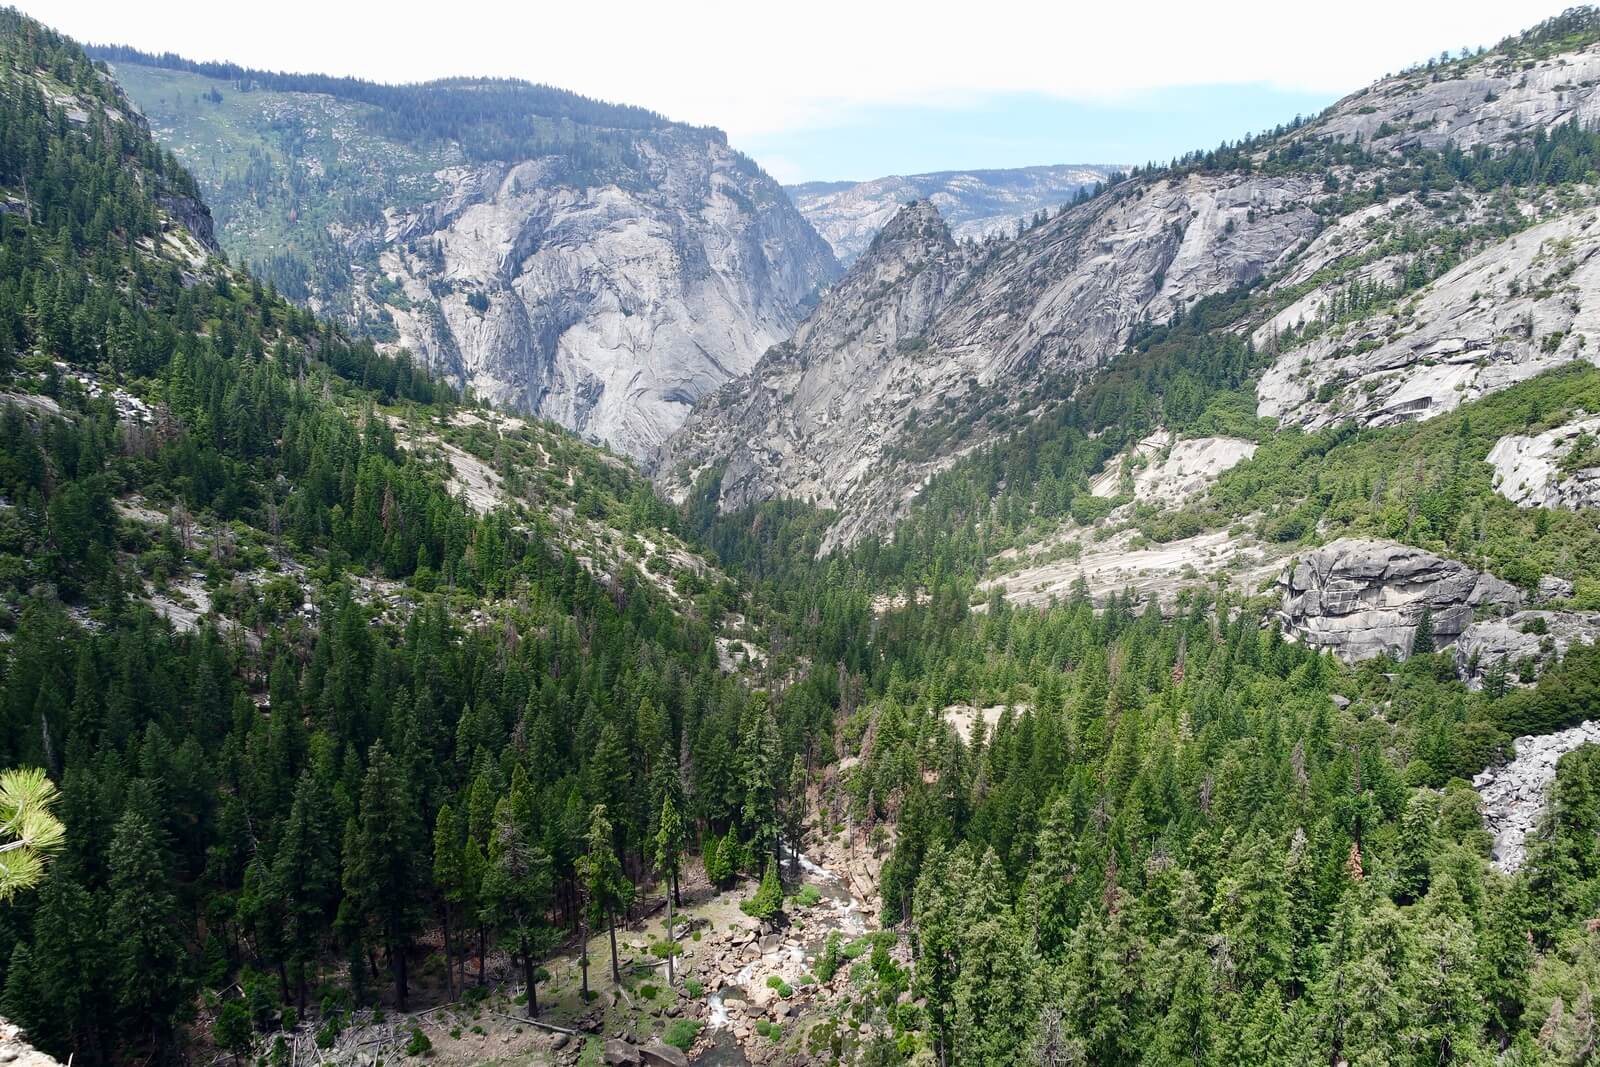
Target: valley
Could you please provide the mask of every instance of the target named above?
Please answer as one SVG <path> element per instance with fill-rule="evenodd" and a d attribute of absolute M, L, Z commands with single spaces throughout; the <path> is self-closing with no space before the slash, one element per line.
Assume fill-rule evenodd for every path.
<path fill-rule="evenodd" d="M 1487 46 L 1432 57 L 1273 129 L 1153 164 L 962 171 L 784 189 L 719 130 L 525 81 L 472 77 L 404 84 L 267 71 L 75 41 L 15 10 L 0 10 L 0 1062 L 57 1065 L 830 1065 L 834 1067 L 1581 1064 L 1592 1060 L 1600 979 L 1600 333 L 1592 320 L 1600 197 L 1600 10 L 1576 8 Z"/>

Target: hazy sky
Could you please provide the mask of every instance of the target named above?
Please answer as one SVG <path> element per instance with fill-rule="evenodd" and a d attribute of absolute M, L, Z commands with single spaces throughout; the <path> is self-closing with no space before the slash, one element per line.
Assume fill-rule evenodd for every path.
<path fill-rule="evenodd" d="M 898 3 L 822 0 L 780 5 L 746 2 L 548 2 L 280 0 L 241 7 L 194 0 L 18 0 L 20 8 L 84 42 L 115 43 L 262 68 L 346 74 L 387 81 L 414 81 L 449 75 L 514 75 L 614 101 L 643 105 L 683 121 L 716 125 L 783 181 L 865 177 L 939 169 L 1060 162 L 1142 162 L 1229 139 L 1318 108 L 1379 76 L 1441 51 L 1488 45 L 1561 9 L 1569 0 L 1349 0 L 1331 5 L 1288 0 L 1033 2 L 1018 0 Z"/>

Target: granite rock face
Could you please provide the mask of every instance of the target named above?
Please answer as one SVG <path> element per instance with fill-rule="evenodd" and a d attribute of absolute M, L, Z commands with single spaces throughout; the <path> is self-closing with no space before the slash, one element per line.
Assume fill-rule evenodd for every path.
<path fill-rule="evenodd" d="M 1533 435 L 1510 435 L 1500 438 L 1488 454 L 1487 460 L 1494 468 L 1494 484 L 1497 491 L 1519 507 L 1561 508 L 1575 510 L 1600 506 L 1600 466 L 1573 465 L 1572 459 L 1583 465 L 1591 460 L 1579 458 L 1580 453 L 1590 451 L 1600 436 L 1600 417 L 1586 417 Z"/>
<path fill-rule="evenodd" d="M 390 216 L 379 259 L 381 271 L 405 294 L 404 307 L 389 307 L 402 344 L 486 400 L 538 415 L 639 458 L 647 454 L 682 424 L 694 402 L 752 367 L 765 350 L 787 337 L 804 316 L 810 298 L 837 270 L 830 251 L 769 178 L 719 140 L 696 132 L 654 131 L 636 145 L 644 174 L 628 182 L 574 186 L 546 173 L 541 160 L 453 169 L 444 173 L 448 194 L 418 210 Z"/>
<path fill-rule="evenodd" d="M 1476 608 L 1515 608 L 1523 597 L 1514 586 L 1455 561 L 1397 543 L 1372 540 L 1341 539 L 1300 556 L 1280 577 L 1281 615 L 1287 632 L 1314 647 L 1331 649 L 1343 659 L 1354 661 L 1384 654 L 1402 657 L 1408 654 L 1424 611 L 1431 613 L 1435 648 L 1448 647 L 1472 625 Z"/>
<path fill-rule="evenodd" d="M 1569 729 L 1546 735 L 1519 737 L 1514 743 L 1513 758 L 1506 763 L 1489 768 L 1475 777 L 1473 783 L 1481 798 L 1485 825 L 1494 839 L 1490 858 L 1497 869 L 1507 872 L 1518 870 L 1526 857 L 1528 836 L 1535 830 L 1548 802 L 1560 757 L 1584 745 L 1600 743 L 1600 722 L 1590 720 Z"/>
<path fill-rule="evenodd" d="M 1575 645 L 1591 645 L 1600 639 L 1600 614 L 1574 612 L 1531 610 L 1518 612 L 1507 617 L 1472 623 L 1459 637 L 1455 653 L 1457 670 L 1470 689 L 1481 689 L 1488 674 L 1498 664 L 1503 663 L 1513 684 L 1519 683 L 1524 663 L 1529 668 L 1530 680 Z"/>
<path fill-rule="evenodd" d="M 1205 491 L 1221 474 L 1255 454 L 1256 442 L 1241 438 L 1214 436 L 1176 440 L 1165 430 L 1154 433 L 1141 440 L 1119 460 L 1113 460 L 1090 484 L 1091 494 L 1105 498 L 1112 498 L 1127 492 L 1138 502 L 1174 507 Z"/>
<path fill-rule="evenodd" d="M 1376 309 L 1371 316 L 1343 323 L 1283 352 L 1262 377 L 1257 389 L 1258 414 L 1313 429 L 1351 420 L 1374 427 L 1433 418 L 1465 402 L 1504 389 L 1561 364 L 1600 357 L 1600 302 L 1583 298 L 1600 290 L 1600 208 L 1561 215 L 1485 247 L 1408 298 Z M 1316 320 L 1331 292 L 1313 292 L 1256 333 L 1257 342 L 1271 344 L 1270 330 Z M 1389 286 L 1404 263 L 1378 264 L 1346 282 L 1369 281 Z M 1386 218 L 1390 225 L 1405 223 L 1402 216 Z"/>
<path fill-rule="evenodd" d="M 1122 349 L 1135 327 L 1144 319 L 1164 320 L 1207 295 L 1258 279 L 1314 235 L 1320 222 L 1308 203 L 1321 184 L 1306 175 L 1274 176 L 1190 174 L 1102 195 L 1011 240 L 974 248 L 957 245 L 932 203 L 906 205 L 824 298 L 788 344 L 776 347 L 747 375 L 705 401 L 654 461 L 657 480 L 679 499 L 703 470 L 723 468 L 720 504 L 726 510 L 784 495 L 841 511 L 824 548 L 850 542 L 893 521 L 931 476 L 983 441 L 988 421 L 1039 408 L 1046 382 L 1092 371 Z"/>

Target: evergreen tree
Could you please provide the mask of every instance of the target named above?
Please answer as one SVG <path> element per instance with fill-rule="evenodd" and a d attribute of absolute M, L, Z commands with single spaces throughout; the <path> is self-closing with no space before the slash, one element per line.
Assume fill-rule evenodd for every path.
<path fill-rule="evenodd" d="M 669 792 L 663 799 L 656 830 L 653 861 L 657 869 L 666 875 L 669 885 L 665 934 L 669 949 L 667 960 L 669 986 L 675 984 L 675 965 L 671 948 L 676 940 L 674 907 L 678 899 L 678 873 L 685 842 L 683 824 Z"/>
<path fill-rule="evenodd" d="M 398 1007 L 404 1011 L 408 1002 L 407 950 L 423 919 L 422 871 L 416 851 L 421 837 L 416 805 L 399 762 L 386 751 L 381 741 L 374 744 L 368 758 L 368 769 L 361 784 L 359 814 L 344 860 L 345 905 L 359 929 L 370 929 L 378 938 L 390 962 Z"/>
<path fill-rule="evenodd" d="M 538 1014 L 536 956 L 543 954 L 552 942 L 551 932 L 544 919 L 551 892 L 550 860 L 538 847 L 528 842 L 523 825 L 516 815 L 512 797 L 503 797 L 496 808 L 486 870 L 481 893 L 485 921 L 510 942 L 521 960 L 530 1019 Z"/>
<path fill-rule="evenodd" d="M 586 851 L 579 861 L 579 874 L 589 906 L 600 912 L 605 918 L 610 944 L 613 982 L 620 987 L 621 979 L 615 932 L 615 919 L 617 911 L 627 906 L 631 898 L 631 884 L 626 879 L 612 843 L 613 829 L 603 805 L 596 805 L 591 813 L 586 840 Z M 585 995 L 587 995 L 587 978 L 585 972 Z"/>
<path fill-rule="evenodd" d="M 110 969 L 116 991 L 117 1006 L 128 1028 L 128 1036 L 148 1048 L 152 1058 L 164 1062 L 177 1054 L 174 1015 L 186 994 L 186 953 L 179 933 L 178 910 L 155 829 L 141 812 L 131 809 L 116 824 L 110 851 L 110 905 L 108 919 L 111 950 Z"/>

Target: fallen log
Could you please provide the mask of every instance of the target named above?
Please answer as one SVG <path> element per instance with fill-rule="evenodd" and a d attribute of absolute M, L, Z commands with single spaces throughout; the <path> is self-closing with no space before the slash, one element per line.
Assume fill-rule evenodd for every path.
<path fill-rule="evenodd" d="M 535 1019 L 489 1010 L 488 1013 L 516 1023 L 529 1025 L 541 1029 L 573 1037 L 582 1036 L 580 1031 Z"/>

